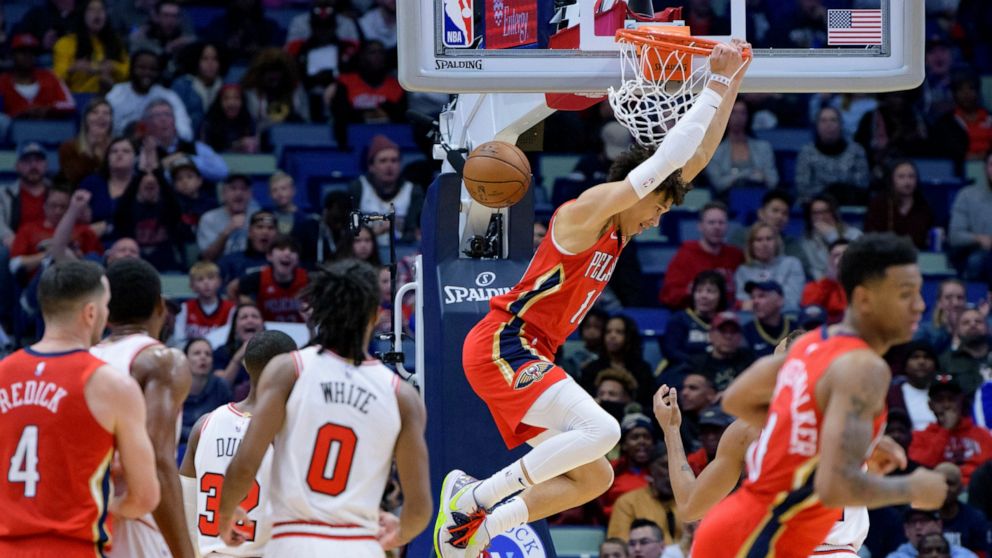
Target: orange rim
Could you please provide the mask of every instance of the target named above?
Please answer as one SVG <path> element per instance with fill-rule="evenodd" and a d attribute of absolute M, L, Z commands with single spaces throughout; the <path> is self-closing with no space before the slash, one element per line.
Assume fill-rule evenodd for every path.
<path fill-rule="evenodd" d="M 633 29 L 620 29 L 616 31 L 615 38 L 618 42 L 626 42 L 644 47 L 654 47 L 666 50 L 704 56 L 708 56 L 719 42 L 709 39 L 663 32 L 652 26 L 644 26 Z M 743 54 L 746 59 L 751 56 L 751 52 L 748 48 Z"/>

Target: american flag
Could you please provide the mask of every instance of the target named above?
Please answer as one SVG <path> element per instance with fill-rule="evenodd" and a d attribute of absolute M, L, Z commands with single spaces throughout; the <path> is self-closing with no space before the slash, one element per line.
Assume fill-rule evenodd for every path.
<path fill-rule="evenodd" d="M 882 41 L 882 15 L 880 9 L 829 9 L 827 16 L 828 37 L 827 41 L 828 45 L 880 45 Z"/>

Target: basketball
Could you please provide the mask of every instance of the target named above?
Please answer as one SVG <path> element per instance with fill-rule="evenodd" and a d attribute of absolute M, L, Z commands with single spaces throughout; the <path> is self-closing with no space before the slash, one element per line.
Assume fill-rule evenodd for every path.
<path fill-rule="evenodd" d="M 531 168 L 528 160 L 521 150 L 512 144 L 500 141 L 489 141 L 475 148 L 468 156 L 463 173 L 464 184 L 472 198 L 479 203 L 490 208 L 504 208 L 514 205 L 526 194 L 531 180 Z"/>

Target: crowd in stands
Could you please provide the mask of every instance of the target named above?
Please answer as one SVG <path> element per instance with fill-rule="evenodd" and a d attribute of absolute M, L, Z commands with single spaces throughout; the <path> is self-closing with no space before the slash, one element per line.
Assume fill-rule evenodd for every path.
<path fill-rule="evenodd" d="M 0 147 L 14 162 L 0 171 L 0 340 L 7 350 L 36 338 L 41 328 L 35 291 L 40 269 L 64 258 L 144 258 L 162 272 L 188 277 L 188 294 L 171 302 L 167 341 L 187 353 L 195 380 L 183 416 L 183 441 L 199 415 L 246 393 L 248 376 L 241 363 L 247 340 L 266 327 L 289 327 L 307 337 L 306 311 L 296 298 L 316 264 L 352 256 L 381 267 L 382 331 L 390 330 L 389 227 L 378 221 L 352 231 L 350 211 L 383 212 L 395 207 L 402 283 L 416 254 L 424 195 L 439 167 L 404 115 L 407 107 L 437 115 L 448 96 L 403 91 L 396 77 L 396 0 L 40 0 L 4 3 L 0 40 Z M 723 141 L 687 203 L 626 248 L 608 291 L 559 354 L 559 362 L 622 424 L 622 441 L 614 453 L 616 481 L 601 499 L 552 519 L 558 525 L 600 525 L 607 531 L 600 556 L 686 556 L 695 523 L 682 521 L 668 483 L 666 450 L 650 412 L 652 394 L 663 383 L 679 388 L 685 448 L 696 473 L 713 457 L 720 435 L 732 419 L 717 409 L 721 392 L 754 361 L 791 333 L 841 321 L 846 302 L 836 271 L 846 245 L 864 232 L 890 231 L 909 236 L 921 251 L 928 313 L 912 343 L 892 349 L 888 433 L 906 449 L 913 466 L 939 467 L 954 488 L 938 513 L 886 508 L 874 511 L 864 556 L 989 556 L 992 487 L 992 339 L 989 335 L 992 255 L 992 74 L 991 11 L 983 0 L 927 1 L 926 80 L 915 90 L 876 94 L 744 94 L 734 106 Z M 543 158 L 572 161 L 575 167 L 553 176 L 536 176 L 535 245 L 545 235 L 555 206 L 605 178 L 609 165 L 632 141 L 604 103 L 586 111 L 556 114 L 546 123 L 544 152 L 529 154 L 537 171 Z M 748 39 L 758 48 L 773 34 L 799 48 L 824 44 L 825 7 L 863 7 L 859 0 L 758 1 L 748 3 Z M 323 131 L 317 149 L 287 148 L 283 129 L 307 123 Z M 688 2 L 686 15 L 694 30 L 725 25 L 703 2 Z M 275 159 L 261 172 L 239 156 Z M 320 173 L 305 163 L 307 155 L 320 159 Z M 26 129 L 59 131 L 24 137 Z"/>

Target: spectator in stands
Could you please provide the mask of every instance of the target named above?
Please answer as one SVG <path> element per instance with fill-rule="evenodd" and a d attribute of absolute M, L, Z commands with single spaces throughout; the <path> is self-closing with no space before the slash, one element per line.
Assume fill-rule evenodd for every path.
<path fill-rule="evenodd" d="M 13 65 L 10 71 L 0 73 L 0 103 L 4 114 L 12 118 L 31 119 L 62 118 L 71 115 L 75 110 L 75 101 L 67 87 L 52 71 L 37 66 L 36 59 L 37 53 L 40 48 L 40 42 L 32 34 L 24 33 L 15 36 L 11 43 Z"/>
<path fill-rule="evenodd" d="M 621 368 L 631 372 L 640 388 L 636 400 L 645 408 L 649 408 L 653 396 L 654 380 L 652 369 L 643 358 L 643 348 L 641 334 L 635 321 L 629 317 L 621 314 L 611 317 L 606 323 L 603 333 L 603 355 L 599 358 L 581 369 L 580 383 L 588 391 L 593 394 L 595 380 L 599 372 L 608 368 Z"/>
<path fill-rule="evenodd" d="M 613 506 L 607 531 L 607 537 L 635 540 L 633 523 L 635 519 L 651 521 L 662 528 L 662 546 L 677 543 L 681 537 L 681 522 L 678 518 L 678 514 L 668 472 L 668 457 L 665 445 L 658 442 L 649 465 L 650 482 L 644 487 L 629 491 L 618 498 Z"/>
<path fill-rule="evenodd" d="M 314 8 L 309 15 L 310 33 L 307 38 L 291 42 L 287 46 L 287 50 L 296 57 L 302 76 L 304 87 L 308 94 L 310 120 L 328 122 L 332 121 L 331 102 L 338 86 L 337 79 L 343 72 L 352 70 L 355 55 L 362 46 L 357 37 L 357 24 L 349 15 L 336 13 L 334 2 L 329 5 Z M 339 30 L 346 34 L 346 38 L 338 37 Z"/>
<path fill-rule="evenodd" d="M 717 404 L 700 412 L 698 422 L 700 448 L 687 455 L 687 461 L 697 477 L 703 470 L 715 457 L 720 440 L 724 432 L 735 419 L 722 411 Z"/>
<path fill-rule="evenodd" d="M 231 390 L 227 383 L 214 373 L 213 360 L 213 350 L 209 342 L 205 338 L 195 337 L 185 343 L 184 349 L 189 365 L 192 378 L 189 394 L 183 404 L 180 444 L 185 444 L 193 426 L 200 417 L 233 400 Z"/>
<path fill-rule="evenodd" d="M 827 314 L 827 323 L 833 324 L 838 322 L 842 319 L 847 307 L 847 299 L 845 291 L 837 278 L 840 260 L 850 241 L 844 238 L 839 238 L 830 244 L 827 266 L 823 277 L 818 280 L 808 282 L 804 287 L 800 304 L 804 307 L 818 306 L 824 309 Z"/>
<path fill-rule="evenodd" d="M 929 424 L 926 429 L 914 432 L 908 453 L 908 457 L 923 466 L 932 468 L 944 461 L 950 462 L 960 467 L 964 486 L 968 484 L 971 474 L 978 466 L 992 458 L 992 436 L 987 429 L 975 425 L 971 418 L 964 416 L 965 395 L 960 384 L 951 375 L 941 374 L 936 376 L 929 389 L 930 406 L 937 418 L 937 422 Z"/>
<path fill-rule="evenodd" d="M 966 291 L 965 285 L 961 280 L 953 278 L 943 280 L 938 287 L 936 300 L 932 303 L 935 307 L 930 321 L 921 323 L 915 338 L 927 341 L 935 350 L 939 354 L 950 349 L 960 315 L 967 308 Z M 928 305 L 932 302 L 928 301 Z"/>
<path fill-rule="evenodd" d="M 353 233 L 349 230 L 344 238 L 345 242 L 335 255 L 336 259 L 352 258 L 364 261 L 377 268 L 382 265 L 378 247 L 375 240 L 375 234 L 372 228 L 367 224 L 363 224 L 359 228 L 357 233 Z"/>
<path fill-rule="evenodd" d="M 128 56 L 124 43 L 114 30 L 109 21 L 105 2 L 101 0 L 88 0 L 85 4 L 82 24 L 77 27 L 74 32 L 67 34 L 58 40 L 53 46 L 53 72 L 66 83 L 73 93 L 105 93 L 117 83 L 124 81 L 128 75 L 129 65 Z"/>
<path fill-rule="evenodd" d="M 214 360 L 215 374 L 225 380 L 232 390 L 234 401 L 241 401 L 248 393 L 249 376 L 243 365 L 243 359 L 248 341 L 257 333 L 265 329 L 264 323 L 261 312 L 254 303 L 239 303 L 234 312 L 228 337 L 225 343 L 214 351 L 213 356 Z"/>
<path fill-rule="evenodd" d="M 278 169 L 269 179 L 269 195 L 273 205 L 273 213 L 276 217 L 278 234 L 290 234 L 307 220 L 308 216 L 295 205 L 296 189 L 293 177 Z"/>
<path fill-rule="evenodd" d="M 958 71 L 952 77 L 951 88 L 955 104 L 953 110 L 942 115 L 934 124 L 932 131 L 933 144 L 938 154 L 952 159 L 960 165 L 966 160 L 979 160 L 988 153 L 992 145 L 992 115 L 981 105 L 981 89 L 978 76 L 970 71 Z"/>
<path fill-rule="evenodd" d="M 855 136 L 855 141 L 863 147 L 868 157 L 873 182 L 880 183 L 887 165 L 894 159 L 933 156 L 933 151 L 928 140 L 928 133 L 924 119 L 916 107 L 918 91 L 897 91 L 879 94 L 879 105 L 877 109 L 863 116 Z"/>
<path fill-rule="evenodd" d="M 685 450 L 691 452 L 698 450 L 701 446 L 700 441 L 700 419 L 703 412 L 718 401 L 717 394 L 712 378 L 701 373 L 689 371 L 682 380 L 681 387 L 669 384 L 678 390 L 679 404 L 682 421 L 680 428 L 680 434 Z M 660 378 L 658 384 L 666 384 L 667 378 Z"/>
<path fill-rule="evenodd" d="M 942 32 L 933 32 L 928 35 L 926 43 L 925 60 L 925 77 L 921 88 L 920 109 L 926 120 L 927 124 L 932 126 L 940 117 L 954 109 L 954 101 L 951 86 L 951 72 L 954 60 L 950 42 Z"/>
<path fill-rule="evenodd" d="M 744 325 L 743 333 L 746 344 L 756 357 L 771 355 L 779 342 L 787 337 L 796 327 L 793 318 L 782 314 L 785 303 L 782 286 L 774 280 L 766 281 L 752 281 L 745 284 L 743 290 L 749 294 L 751 302 L 751 310 L 754 316 L 753 320 Z"/>
<path fill-rule="evenodd" d="M 0 238 L 5 246 L 10 247 L 15 234 L 22 225 L 29 223 L 39 223 L 46 218 L 44 209 L 46 193 L 51 184 L 47 178 L 47 160 L 45 148 L 35 142 L 28 142 L 18 147 L 15 169 L 19 180 L 5 185 L 0 193 Z"/>
<path fill-rule="evenodd" d="M 598 404 L 619 422 L 625 414 L 626 407 L 634 400 L 639 386 L 636 380 L 630 372 L 621 368 L 607 368 L 598 373 L 595 380 L 594 398 Z"/>
<path fill-rule="evenodd" d="M 753 137 L 751 113 L 747 103 L 739 98 L 734 105 L 729 118 L 724 139 L 717 148 L 710 163 L 706 167 L 706 175 L 717 194 L 725 197 L 731 188 L 746 186 L 774 189 L 778 185 L 779 177 L 771 144 Z"/>
<path fill-rule="evenodd" d="M 136 240 L 141 250 L 141 257 L 150 263 L 159 271 L 182 271 L 186 269 L 183 236 L 181 229 L 181 210 L 173 192 L 161 171 L 143 173 L 138 180 L 133 181 L 118 202 L 114 215 L 114 235 L 121 237 L 130 237 Z"/>
<path fill-rule="evenodd" d="M 214 43 L 200 42 L 183 50 L 180 68 L 181 75 L 174 80 L 171 87 L 183 103 L 190 117 L 192 129 L 196 137 L 201 137 L 203 123 L 207 113 L 220 93 L 223 82 L 223 77 L 227 72 L 226 60 L 222 56 L 220 49 Z"/>
<path fill-rule="evenodd" d="M 932 533 L 921 537 L 918 546 L 918 555 L 922 558 L 952 558 L 951 550 L 951 546 L 946 537 L 938 533 Z"/>
<path fill-rule="evenodd" d="M 664 535 L 662 529 L 654 522 L 647 519 L 635 519 L 630 526 L 630 533 L 628 545 L 631 554 L 631 558 L 661 558 L 665 546 Z"/>
<path fill-rule="evenodd" d="M 860 191 L 866 194 L 870 176 L 868 162 L 864 148 L 857 143 L 845 139 L 841 114 L 835 107 L 825 106 L 820 109 L 815 122 L 813 143 L 803 146 L 799 152 L 796 163 L 795 182 L 800 202 L 807 202 L 817 195 L 828 191 L 845 195 L 851 195 Z"/>
<path fill-rule="evenodd" d="M 231 299 L 237 300 L 237 279 L 245 274 L 260 270 L 268 263 L 267 255 L 269 252 L 269 248 L 276 235 L 275 219 L 271 212 L 261 210 L 252 214 L 250 225 L 248 229 L 246 246 L 243 251 L 227 254 L 218 261 L 222 278 L 226 285 L 225 291 Z"/>
<path fill-rule="evenodd" d="M 343 72 L 338 79 L 337 87 L 331 100 L 331 104 L 335 127 L 339 143 L 345 144 L 347 140 L 347 125 L 354 124 L 401 123 L 405 121 L 405 114 L 407 106 L 406 95 L 398 80 L 391 72 L 386 62 L 386 50 L 379 41 L 365 41 L 356 57 L 356 69 L 351 72 Z"/>
<path fill-rule="evenodd" d="M 648 468 L 656 449 L 656 441 L 653 434 L 652 420 L 640 412 L 626 414 L 621 422 L 620 457 L 611 463 L 614 470 L 614 483 L 598 500 L 604 512 L 609 516 L 615 502 L 621 495 L 648 485 L 650 473 Z"/>
<path fill-rule="evenodd" d="M 962 478 L 960 469 L 954 464 L 945 462 L 938 465 L 935 470 L 943 474 L 947 481 L 948 488 L 944 503 L 939 512 L 943 527 L 942 531 L 947 540 L 970 550 L 981 558 L 988 558 L 992 539 L 989 523 L 982 513 L 970 505 L 959 500 L 962 490 Z"/>
<path fill-rule="evenodd" d="M 59 147 L 60 171 L 71 185 L 78 186 L 82 180 L 91 174 L 98 172 L 103 162 L 112 137 L 112 108 L 106 100 L 100 97 L 95 97 L 88 102 L 80 119 L 80 130 L 76 137 L 65 141 Z"/>
<path fill-rule="evenodd" d="M 15 33 L 30 33 L 40 41 L 43 49 L 47 51 L 52 50 L 58 39 L 75 31 L 78 21 L 77 4 L 76 0 L 47 0 L 25 12 L 20 22 L 8 22 L 14 24 Z"/>
<path fill-rule="evenodd" d="M 296 55 L 303 44 L 312 36 L 315 27 L 327 26 L 331 20 L 334 24 L 334 33 L 338 40 L 353 52 L 357 52 L 362 37 L 357 24 L 353 18 L 340 10 L 338 5 L 344 3 L 337 0 L 313 0 L 309 10 L 293 17 L 288 28 L 286 50 Z"/>
<path fill-rule="evenodd" d="M 965 309 L 961 313 L 956 323 L 952 348 L 943 353 L 940 358 L 940 371 L 952 376 L 968 396 L 974 393 L 986 378 L 992 376 L 992 354 L 990 354 L 990 338 L 987 324 L 981 312 L 976 309 Z"/>
<path fill-rule="evenodd" d="M 257 54 L 241 81 L 247 108 L 261 134 L 273 125 L 285 122 L 301 122 L 309 120 L 309 108 L 306 93 L 302 87 L 296 63 L 289 54 L 277 48 L 267 48 Z"/>
<path fill-rule="evenodd" d="M 790 217 L 790 211 L 793 201 L 792 197 L 784 190 L 777 189 L 768 191 L 763 195 L 761 205 L 756 212 L 756 221 L 767 223 L 773 226 L 782 238 L 784 245 L 784 254 L 798 258 L 802 263 L 803 253 L 801 242 L 795 235 L 787 234 Z M 734 227 L 729 234 L 729 242 L 743 249 L 747 247 L 746 236 L 750 229 L 742 227 Z"/>
<path fill-rule="evenodd" d="M 986 184 L 976 183 L 962 189 L 955 198 L 951 211 L 948 240 L 952 251 L 952 256 L 960 263 L 959 270 L 969 280 L 992 279 L 992 277 L 982 277 L 986 259 L 992 254 L 992 220 L 987 217 L 992 214 L 992 149 L 985 155 Z"/>
<path fill-rule="evenodd" d="M 96 233 L 102 238 L 109 238 L 113 233 L 113 222 L 118 202 L 132 183 L 140 179 L 136 167 L 137 157 L 133 143 L 127 138 L 119 137 L 112 139 L 107 147 L 99 172 L 90 175 L 81 181 L 79 188 L 90 192 L 91 225 Z"/>
<path fill-rule="evenodd" d="M 353 209 L 352 200 L 346 192 L 332 191 L 326 194 L 323 201 L 323 208 L 320 219 L 310 219 L 304 222 L 293 234 L 301 244 L 302 251 L 301 255 L 303 260 L 308 267 L 333 260 L 337 252 L 350 245 L 350 213 Z"/>
<path fill-rule="evenodd" d="M 911 443 L 914 431 L 912 421 L 907 413 L 903 408 L 898 407 L 894 407 L 889 410 L 889 414 L 885 430 L 885 434 L 890 437 L 899 444 L 908 455 L 909 447 Z M 890 475 L 905 475 L 910 473 L 920 465 L 907 456 L 907 467 L 902 470 L 897 470 L 890 473 Z"/>
<path fill-rule="evenodd" d="M 967 503 L 982 512 L 983 516 L 986 518 L 992 517 L 992 486 L 989 485 L 992 480 L 992 460 L 978 467 L 973 473 L 969 484 L 967 488 Z"/>
<path fill-rule="evenodd" d="M 696 275 L 691 286 L 691 300 L 690 307 L 675 313 L 670 317 L 661 340 L 661 350 L 669 368 L 683 363 L 692 355 L 705 352 L 709 346 L 710 320 L 718 313 L 727 309 L 729 304 L 725 276 L 717 271 L 705 270 Z M 677 383 L 669 382 L 669 385 L 677 386 Z"/>
<path fill-rule="evenodd" d="M 630 558 L 628 547 L 626 541 L 621 538 L 606 538 L 600 545 L 598 553 L 599 558 Z"/>
<path fill-rule="evenodd" d="M 750 227 L 747 237 L 745 252 L 745 263 L 738 267 L 734 274 L 735 288 L 738 303 L 743 310 L 750 311 L 753 306 L 747 284 L 753 282 L 773 282 L 777 284 L 784 301 L 786 311 L 794 311 L 798 310 L 805 280 L 805 276 L 800 259 L 784 254 L 784 244 L 775 226 L 759 221 Z"/>
<path fill-rule="evenodd" d="M 232 61 L 243 62 L 250 60 L 270 46 L 280 44 L 283 37 L 277 22 L 266 16 L 260 0 L 235 0 L 228 2 L 225 13 L 212 20 L 205 29 L 208 40 L 222 46 L 232 57 Z"/>
<path fill-rule="evenodd" d="M 258 306 L 265 321 L 303 323 L 304 319 L 301 313 L 299 294 L 308 284 L 308 273 L 300 266 L 298 245 L 291 236 L 276 236 L 269 245 L 267 255 L 268 264 L 258 271 L 247 273 L 239 278 L 235 287 L 240 299 L 249 298 Z"/>
<path fill-rule="evenodd" d="M 191 26 L 184 21 L 181 4 L 178 0 L 159 0 L 156 4 L 149 20 L 132 31 L 129 38 L 129 46 L 132 53 L 141 50 L 151 50 L 168 59 L 175 59 L 182 49 L 195 41 L 196 37 Z"/>
<path fill-rule="evenodd" d="M 243 175 L 232 175 L 223 184 L 221 192 L 221 206 L 204 214 L 200 219 L 197 229 L 197 242 L 203 259 L 214 261 L 223 255 L 244 251 L 247 243 L 248 228 L 247 217 L 257 212 L 260 208 L 252 197 L 250 179 Z"/>
<path fill-rule="evenodd" d="M 685 241 L 669 264 L 659 296 L 659 299 L 664 306 L 675 309 L 684 308 L 689 305 L 692 294 L 689 287 L 693 279 L 703 270 L 712 270 L 722 274 L 727 282 L 728 300 L 735 300 L 733 274 L 745 259 L 740 249 L 726 244 L 728 212 L 727 206 L 720 202 L 710 202 L 704 206 L 700 212 L 699 229 L 701 237 L 698 241 Z"/>
<path fill-rule="evenodd" d="M 535 252 L 547 234 L 548 228 L 548 222 L 542 219 L 539 219 L 534 221 L 533 230 L 533 247 Z"/>
<path fill-rule="evenodd" d="M 797 0 L 792 10 L 781 10 L 777 22 L 773 23 L 774 32 L 781 36 L 774 44 L 781 47 L 803 49 L 827 47 L 827 13 L 822 0 Z"/>
<path fill-rule="evenodd" d="M 582 342 L 582 346 L 576 349 L 566 349 L 562 366 L 572 377 L 578 379 L 582 368 L 599 358 L 603 351 L 603 329 L 609 317 L 606 312 L 594 306 L 585 315 L 579 325 L 579 336 Z"/>
<path fill-rule="evenodd" d="M 125 237 L 117 240 L 104 252 L 104 260 L 105 267 L 120 259 L 131 258 L 140 258 L 140 249 L 136 241 L 131 238 Z"/>
<path fill-rule="evenodd" d="M 904 409 L 912 423 L 912 430 L 924 430 L 932 423 L 936 422 L 937 418 L 929 405 L 929 388 L 937 372 L 938 356 L 931 346 L 926 341 L 911 341 L 904 350 L 905 358 L 902 368 L 904 376 L 894 377 L 890 387 L 887 402 L 889 409 Z"/>
<path fill-rule="evenodd" d="M 611 120 L 603 125 L 599 131 L 599 136 L 602 147 L 597 152 L 585 154 L 576 164 L 573 173 L 589 183 L 594 184 L 608 181 L 609 170 L 616 158 L 629 149 L 634 142 L 630 132 L 621 124 L 615 120 Z"/>
<path fill-rule="evenodd" d="M 915 163 L 907 159 L 900 159 L 892 162 L 886 174 L 886 190 L 875 196 L 870 202 L 864 223 L 865 232 L 883 232 L 890 231 L 902 236 L 909 236 L 918 249 L 927 249 L 928 233 L 935 223 L 934 214 L 918 186 L 918 173 Z"/>
<path fill-rule="evenodd" d="M 152 99 L 146 106 L 142 114 L 142 123 L 147 134 L 142 139 L 143 158 L 152 161 L 152 167 L 159 162 L 167 169 L 176 158 L 187 157 L 192 160 L 205 180 L 220 181 L 227 177 L 229 171 L 226 162 L 212 149 L 202 142 L 187 140 L 180 136 L 175 112 L 170 102 L 163 99 Z"/>
<path fill-rule="evenodd" d="M 219 294 L 221 279 L 219 267 L 212 262 L 198 261 L 189 268 L 189 278 L 190 288 L 195 296 L 183 302 L 176 319 L 174 337 L 170 345 L 182 345 L 197 338 L 206 338 L 213 332 L 230 324 L 231 316 L 236 304 L 230 300 L 221 298 Z"/>
<path fill-rule="evenodd" d="M 828 261 L 830 257 L 829 247 L 837 240 L 843 238 L 849 241 L 853 241 L 862 235 L 861 231 L 844 223 L 840 217 L 836 199 L 827 194 L 817 194 L 804 206 L 805 232 L 802 242 L 806 261 L 809 267 L 806 271 L 808 276 L 815 280 L 823 278 L 826 274 Z"/>
<path fill-rule="evenodd" d="M 169 168 L 172 184 L 181 214 L 181 221 L 183 226 L 182 237 L 184 241 L 195 240 L 200 217 L 218 206 L 213 188 L 204 188 L 203 180 L 198 169 L 192 159 L 184 156 L 172 158 Z"/>
<path fill-rule="evenodd" d="M 370 213 L 388 213 L 392 207 L 395 211 L 395 230 L 403 240 L 413 240 L 423 204 L 423 192 L 408 181 L 402 179 L 400 151 L 398 146 L 384 135 L 376 135 L 371 140 L 367 150 L 367 172 L 349 184 L 349 193 L 359 211 Z M 388 222 L 375 222 L 373 227 L 379 246 L 388 246 Z"/>
<path fill-rule="evenodd" d="M 736 314 L 730 311 L 725 311 L 716 315 L 711 322 L 709 333 L 710 346 L 709 351 L 691 356 L 678 368 L 665 372 L 668 377 L 663 381 L 669 385 L 678 385 L 678 379 L 692 372 L 698 372 L 710 378 L 718 394 L 722 393 L 736 377 L 742 373 L 755 359 L 753 353 L 744 343 L 742 326 Z"/>
<path fill-rule="evenodd" d="M 255 123 L 245 103 L 245 97 L 239 84 L 225 84 L 216 99 L 207 112 L 201 130 L 201 137 L 205 143 L 218 152 L 229 152 L 256 153 L 261 149 Z"/>
<path fill-rule="evenodd" d="M 190 118 L 180 98 L 172 91 L 157 83 L 161 73 L 159 56 L 150 51 L 140 50 L 131 55 L 130 81 L 116 84 L 105 96 L 113 108 L 115 136 L 124 134 L 130 125 L 138 121 L 152 101 L 160 99 L 166 101 L 172 108 L 173 126 L 177 128 L 179 137 L 186 140 L 193 139 Z"/>
<path fill-rule="evenodd" d="M 959 5 L 955 5 L 957 12 L 956 16 L 948 27 L 954 29 L 956 39 L 961 42 L 966 58 L 979 70 L 984 74 L 992 73 L 992 57 L 990 57 L 990 47 L 992 47 L 985 31 L 992 25 L 992 17 L 985 3 L 979 0 L 962 0 Z"/>
<path fill-rule="evenodd" d="M 372 40 L 380 42 L 385 48 L 395 52 L 397 45 L 396 12 L 396 0 L 375 0 L 376 7 L 366 12 L 358 21 L 360 29 L 366 40 Z"/>
<path fill-rule="evenodd" d="M 89 226 L 77 220 L 81 217 L 88 200 L 86 194 L 74 197 L 66 189 L 49 188 L 44 203 L 44 218 L 41 222 L 35 221 L 22 224 L 15 235 L 11 249 L 10 270 L 25 285 L 39 269 L 46 257 L 61 258 L 63 254 L 51 253 L 49 249 L 58 224 L 71 208 L 77 219 L 76 223 L 72 228 L 69 250 L 80 257 L 90 255 L 99 255 L 103 253 L 103 248 L 96 235 Z M 73 205 L 69 206 L 72 198 Z"/>
<path fill-rule="evenodd" d="M 865 113 L 875 110 L 878 104 L 874 95 L 867 93 L 819 93 L 810 98 L 810 121 L 815 122 L 822 106 L 831 106 L 840 112 L 843 134 L 847 140 L 851 140 L 856 132 L 858 124 Z"/>
<path fill-rule="evenodd" d="M 914 509 L 910 507 L 905 509 L 904 526 L 904 531 L 907 542 L 901 545 L 893 552 L 889 554 L 887 558 L 915 558 L 924 556 L 921 551 L 925 548 L 944 548 L 937 539 L 943 539 L 945 544 L 949 549 L 949 557 L 954 558 L 976 558 L 975 554 L 961 546 L 950 542 L 943 533 L 943 525 L 938 512 Z M 924 547 L 923 541 L 928 541 Z"/>

